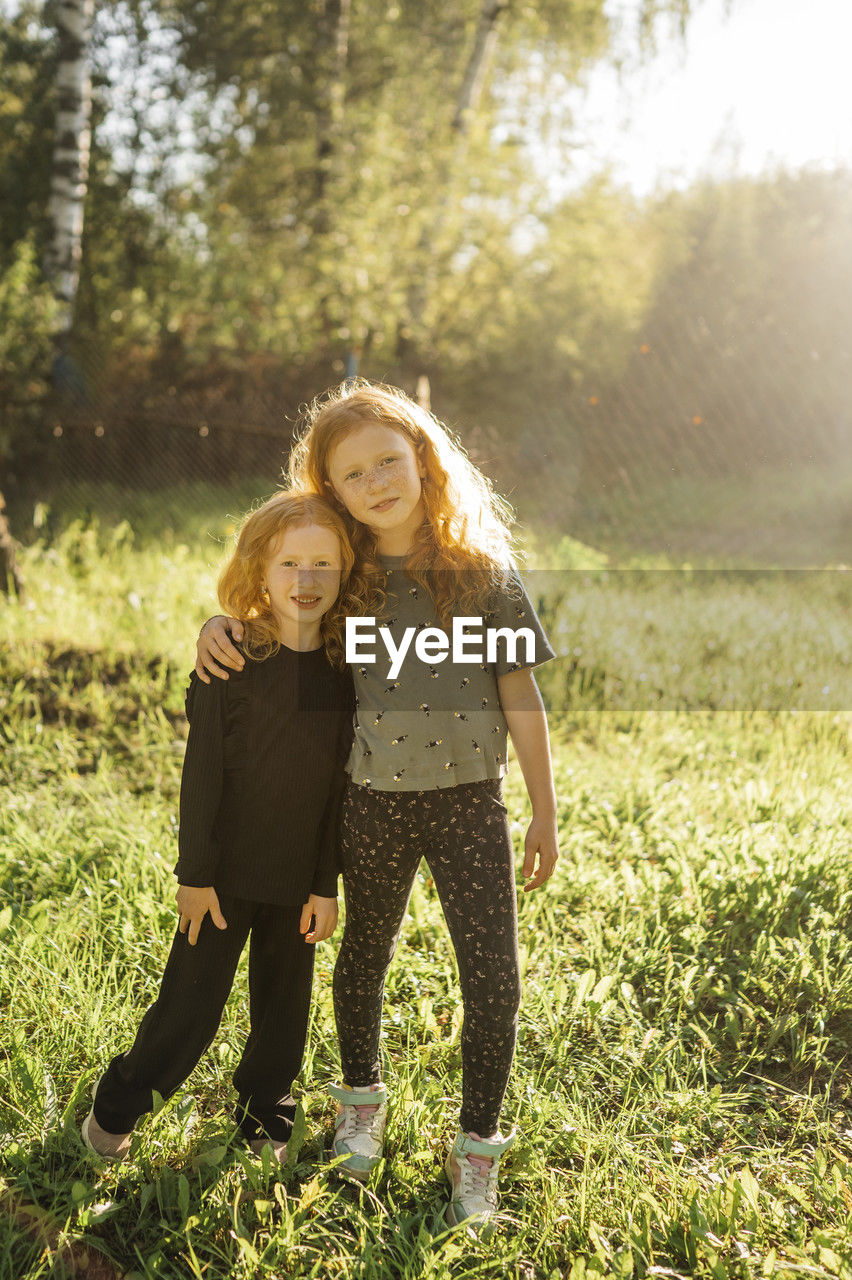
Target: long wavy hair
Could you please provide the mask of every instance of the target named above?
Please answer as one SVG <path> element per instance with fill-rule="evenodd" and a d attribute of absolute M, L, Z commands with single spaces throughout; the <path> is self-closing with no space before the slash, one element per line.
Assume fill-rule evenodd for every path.
<path fill-rule="evenodd" d="M 276 653 L 280 647 L 277 624 L 269 599 L 263 588 L 268 560 L 274 545 L 288 529 L 313 524 L 330 529 L 336 534 L 340 545 L 342 568 L 339 594 L 335 602 L 322 618 L 320 625 L 321 637 L 330 660 L 340 667 L 345 665 L 344 627 L 346 614 L 358 610 L 349 599 L 355 558 L 345 522 L 331 504 L 315 493 L 281 490 L 246 515 L 237 533 L 235 550 L 222 571 L 218 583 L 218 597 L 224 612 L 238 619 L 244 624 L 243 648 L 250 658 L 261 661 Z"/>
<path fill-rule="evenodd" d="M 408 573 L 430 593 L 444 627 L 449 625 L 454 614 L 468 614 L 484 608 L 495 587 L 506 588 L 515 562 L 511 530 L 514 514 L 508 503 L 494 491 L 490 482 L 470 460 L 459 440 L 443 423 L 396 388 L 355 378 L 318 397 L 304 414 L 304 423 L 291 452 L 288 470 L 289 481 L 296 490 L 323 494 L 345 520 L 362 578 L 353 594 L 359 613 L 375 613 L 385 604 L 384 575 L 378 559 L 376 534 L 353 518 L 332 488 L 328 466 L 335 446 L 351 431 L 377 422 L 399 432 L 411 443 L 425 471 L 422 494 L 426 515 L 404 564 Z"/>

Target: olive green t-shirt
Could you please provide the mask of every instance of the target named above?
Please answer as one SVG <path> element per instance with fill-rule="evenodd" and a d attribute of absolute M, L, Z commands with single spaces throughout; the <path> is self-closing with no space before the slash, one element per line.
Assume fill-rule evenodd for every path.
<path fill-rule="evenodd" d="M 350 658 L 356 694 L 355 738 L 346 768 L 355 785 L 390 791 L 430 790 L 504 776 L 507 770 L 507 723 L 499 702 L 497 677 L 512 670 L 535 667 L 555 656 L 519 576 L 514 571 L 506 589 L 495 593 L 486 612 L 465 624 L 460 638 L 441 626 L 431 595 L 404 572 L 404 557 L 380 557 L 386 578 L 387 606 L 372 626 L 366 618 L 357 620 L 357 652 L 362 656 Z M 521 633 L 513 643 L 495 633 L 500 629 Z M 400 652 L 407 629 L 413 629 L 403 658 Z M 378 630 L 387 627 L 391 644 L 390 650 Z M 393 670 L 394 653 L 399 654 L 397 670 Z M 430 631 L 418 642 L 420 632 Z"/>

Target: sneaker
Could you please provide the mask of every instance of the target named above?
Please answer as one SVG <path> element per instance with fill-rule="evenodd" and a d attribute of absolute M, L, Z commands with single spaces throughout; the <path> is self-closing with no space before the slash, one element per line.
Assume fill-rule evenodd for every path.
<path fill-rule="evenodd" d="M 462 1132 L 457 1136 L 445 1166 L 445 1171 L 452 1188 L 447 1218 L 452 1225 L 465 1225 L 471 1234 L 475 1234 L 496 1214 L 498 1201 L 497 1187 L 500 1157 L 517 1140 L 514 1130 L 506 1139 L 498 1135 L 494 1139 L 480 1140 Z"/>
<path fill-rule="evenodd" d="M 288 1152 L 288 1145 L 286 1141 L 279 1141 L 265 1136 L 254 1139 L 249 1142 L 249 1146 L 251 1150 L 256 1156 L 261 1157 L 264 1149 L 267 1145 L 271 1147 L 274 1160 L 276 1160 L 282 1166 L 286 1164 Z"/>
<path fill-rule="evenodd" d="M 340 1169 L 360 1181 L 365 1181 L 382 1157 L 384 1132 L 387 1116 L 387 1089 L 383 1083 L 373 1088 L 350 1089 L 346 1086 L 330 1085 L 329 1092 L 339 1103 L 332 1154 L 337 1157 L 346 1157 Z"/>
<path fill-rule="evenodd" d="M 120 1162 L 128 1157 L 132 1132 L 121 1134 L 110 1133 L 102 1128 L 97 1121 L 94 1114 L 94 1104 L 81 1127 L 81 1136 L 87 1148 L 102 1159 L 113 1162 Z M 93 1105 L 100 1081 L 100 1077 L 92 1088 L 91 1095 Z"/>

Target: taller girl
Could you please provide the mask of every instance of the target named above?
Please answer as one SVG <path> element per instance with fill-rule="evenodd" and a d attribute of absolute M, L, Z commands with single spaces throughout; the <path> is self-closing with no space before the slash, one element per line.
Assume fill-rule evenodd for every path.
<path fill-rule="evenodd" d="M 361 381 L 347 384 L 315 403 L 290 460 L 291 484 L 324 495 L 347 521 L 358 566 L 368 586 L 362 609 L 389 630 L 396 647 L 407 627 L 450 629 L 454 617 L 476 618 L 488 627 L 533 630 L 535 652 L 499 650 L 496 662 L 456 662 L 449 654 L 424 664 L 410 646 L 400 673 L 391 680 L 380 648 L 376 663 L 355 663 L 356 727 L 343 806 L 341 857 L 346 906 L 345 930 L 334 976 L 334 1002 L 345 1085 L 331 1088 L 340 1103 L 334 1149 L 354 1176 L 364 1178 L 381 1157 L 388 1094 L 381 1080 L 379 1046 L 383 989 L 421 856 L 428 862 L 455 948 L 464 1004 L 462 1039 L 463 1087 L 460 1128 L 445 1168 L 452 1184 L 450 1221 L 476 1226 L 496 1211 L 499 1158 L 515 1138 L 500 1134 L 499 1119 L 515 1048 L 520 991 L 513 850 L 501 791 L 510 733 L 534 811 L 525 842 L 525 890 L 536 889 L 552 875 L 558 856 L 555 801 L 546 718 L 531 668 L 554 656 L 514 567 L 508 522 L 512 514 L 443 425 L 398 390 Z M 209 625 L 209 642 L 201 652 L 230 666 L 240 665 L 220 625 Z"/>

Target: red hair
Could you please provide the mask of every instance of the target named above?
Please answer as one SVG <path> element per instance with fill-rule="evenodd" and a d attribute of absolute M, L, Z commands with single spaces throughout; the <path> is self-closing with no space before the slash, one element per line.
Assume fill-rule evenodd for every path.
<path fill-rule="evenodd" d="M 334 604 L 320 620 L 321 635 L 330 659 L 340 666 L 345 665 L 343 636 L 346 612 L 353 612 L 348 600 L 355 557 L 344 522 L 331 504 L 316 494 L 281 490 L 247 515 L 238 530 L 234 552 L 221 573 L 218 584 L 218 597 L 224 612 L 244 623 L 243 648 L 252 659 L 262 660 L 277 652 L 280 647 L 277 622 L 263 587 L 270 551 L 287 529 L 313 524 L 332 530 L 337 536 L 340 545 L 342 568 L 339 594 Z"/>
<path fill-rule="evenodd" d="M 425 471 L 422 493 L 426 516 L 404 565 L 409 574 L 429 591 L 445 626 L 454 614 L 465 614 L 483 606 L 494 586 L 505 586 L 513 565 L 510 505 L 494 492 L 490 482 L 470 460 L 460 442 L 443 423 L 396 388 L 356 378 L 317 398 L 307 411 L 304 428 L 291 451 L 288 474 L 294 490 L 323 494 L 344 520 L 364 578 L 354 593 L 361 613 L 374 613 L 378 602 L 384 604 L 383 577 L 376 550 L 376 537 L 366 525 L 354 520 L 331 486 L 329 466 L 334 447 L 349 433 L 376 421 L 397 431 L 411 443 Z"/>

